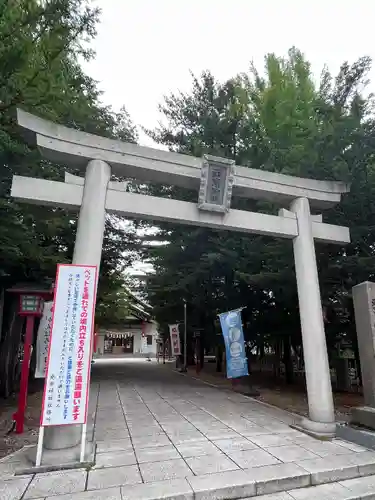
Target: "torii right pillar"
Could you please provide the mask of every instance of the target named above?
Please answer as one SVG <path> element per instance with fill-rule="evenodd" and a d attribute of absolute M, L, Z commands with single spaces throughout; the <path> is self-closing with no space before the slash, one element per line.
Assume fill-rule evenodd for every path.
<path fill-rule="evenodd" d="M 293 245 L 299 305 L 307 390 L 309 410 L 309 418 L 302 418 L 301 425 L 296 427 L 320 439 L 330 439 L 335 436 L 336 428 L 332 389 L 323 317 L 320 292 L 310 209 L 308 198 L 297 198 L 291 205 L 290 210 L 296 214 L 298 229 L 298 236 L 293 239 Z"/>

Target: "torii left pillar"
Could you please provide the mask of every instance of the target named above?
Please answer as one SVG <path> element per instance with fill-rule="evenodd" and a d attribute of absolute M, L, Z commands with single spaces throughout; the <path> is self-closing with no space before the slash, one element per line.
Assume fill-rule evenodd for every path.
<path fill-rule="evenodd" d="M 79 215 L 73 260 L 73 264 L 84 265 L 95 265 L 99 269 L 101 258 L 105 224 L 105 210 L 107 191 L 111 173 L 111 168 L 107 163 L 101 160 L 92 160 L 87 164 L 82 202 Z M 68 425 L 70 426 L 45 427 L 44 449 L 49 450 L 60 450 L 56 459 L 60 464 L 64 456 L 64 461 L 74 461 L 79 460 L 81 432 L 81 425 Z M 46 463 L 52 458 L 51 453 L 47 452 L 43 458 Z"/>

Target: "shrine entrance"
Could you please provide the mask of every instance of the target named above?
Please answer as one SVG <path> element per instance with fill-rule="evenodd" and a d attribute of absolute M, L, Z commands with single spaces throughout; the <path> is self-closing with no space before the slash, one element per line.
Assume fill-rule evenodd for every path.
<path fill-rule="evenodd" d="M 134 346 L 134 339 L 133 335 L 120 333 L 118 334 L 110 334 L 105 336 L 104 343 L 104 354 L 133 354 Z"/>
<path fill-rule="evenodd" d="M 301 420 L 301 428 L 313 435 L 333 438 L 336 429 L 330 376 L 314 245 L 315 241 L 342 245 L 350 241 L 349 228 L 323 223 L 321 211 L 338 203 L 342 195 L 350 190 L 345 183 L 300 178 L 237 166 L 231 160 L 210 156 L 200 158 L 148 148 L 96 136 L 64 127 L 18 110 L 18 123 L 37 146 L 44 158 L 73 167 L 84 172 L 84 177 L 65 174 L 65 182 L 17 176 L 13 177 L 12 196 L 19 201 L 80 211 L 73 260 L 74 264 L 100 266 L 105 218 L 107 212 L 129 217 L 163 221 L 279 237 L 292 240 L 293 244 L 306 375 L 309 417 Z M 126 192 L 126 184 L 111 181 L 111 175 L 196 190 L 198 203 L 193 203 Z M 45 447 L 50 450 L 74 450 L 80 439 L 80 427 L 46 428 Z M 281 206 L 278 214 L 274 215 L 231 209 L 231 197 L 238 197 L 268 200 Z"/>

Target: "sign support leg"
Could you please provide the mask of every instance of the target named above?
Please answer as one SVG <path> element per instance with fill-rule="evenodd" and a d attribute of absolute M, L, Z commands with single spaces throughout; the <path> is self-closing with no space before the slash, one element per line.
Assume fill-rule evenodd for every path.
<path fill-rule="evenodd" d="M 41 465 L 43 448 L 44 434 L 44 426 L 40 426 L 38 440 L 37 446 L 36 461 L 36 467 L 38 467 Z"/>
<path fill-rule="evenodd" d="M 81 444 L 80 457 L 80 461 L 81 463 L 85 461 L 85 453 L 86 443 L 87 429 L 87 425 L 85 422 L 82 426 Z"/>

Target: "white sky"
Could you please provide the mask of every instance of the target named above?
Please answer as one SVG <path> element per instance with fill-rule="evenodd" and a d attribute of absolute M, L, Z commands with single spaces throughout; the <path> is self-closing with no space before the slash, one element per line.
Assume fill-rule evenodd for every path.
<path fill-rule="evenodd" d="M 363 55 L 375 56 L 375 46 L 373 38 L 375 15 L 375 3 L 370 0 L 317 0 L 313 2 L 304 0 L 114 0 L 93 0 L 94 4 L 102 9 L 101 23 L 93 47 L 97 55 L 95 60 L 85 65 L 87 73 L 100 82 L 100 87 L 104 92 L 103 101 L 118 110 L 124 104 L 135 123 L 151 128 L 156 125 L 159 118 L 157 107 L 164 95 L 177 90 L 188 90 L 191 83 L 190 70 L 197 75 L 207 68 L 221 81 L 248 69 L 249 61 L 253 60 L 258 68 L 263 68 L 263 56 L 270 51 L 283 56 L 293 44 L 305 53 L 315 74 L 319 75 L 325 62 L 334 74 L 345 59 L 351 62 Z M 141 134 L 141 144 L 151 145 L 151 140 Z M 375 72 L 371 76 L 375 82 Z"/>
<path fill-rule="evenodd" d="M 305 53 L 317 78 L 326 63 L 334 75 L 343 61 L 354 62 L 359 56 L 368 55 L 375 59 L 375 44 L 373 38 L 375 15 L 375 3 L 370 0 L 317 0 L 313 2 L 304 0 L 105 0 L 93 0 L 94 4 L 102 9 L 101 21 L 93 48 L 96 52 L 96 58 L 83 66 L 88 74 L 99 81 L 99 87 L 104 91 L 103 102 L 112 105 L 116 111 L 125 104 L 135 124 L 153 128 L 160 118 L 157 108 L 163 97 L 173 91 L 190 89 L 191 83 L 190 71 L 197 75 L 208 68 L 218 80 L 223 81 L 247 70 L 252 59 L 261 71 L 266 53 L 273 52 L 281 56 L 286 55 L 289 48 L 295 46 Z M 152 140 L 140 133 L 140 144 L 152 146 Z M 146 266 L 138 262 L 132 269 L 137 272 L 146 271 Z M 375 90 L 375 71 L 370 75 L 372 82 L 371 87 Z"/>

